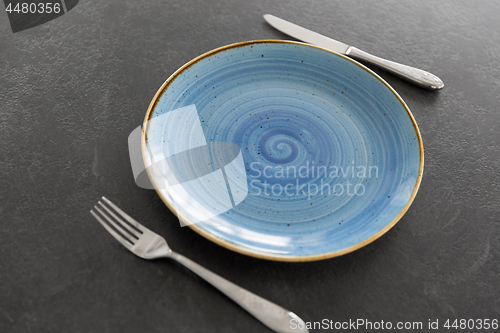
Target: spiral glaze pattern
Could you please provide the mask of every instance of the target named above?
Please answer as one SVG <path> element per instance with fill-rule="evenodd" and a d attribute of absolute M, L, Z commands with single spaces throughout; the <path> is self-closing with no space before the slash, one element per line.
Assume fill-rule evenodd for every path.
<path fill-rule="evenodd" d="M 189 129 L 174 121 L 163 123 L 150 122 L 156 117 L 184 107 L 195 106 L 206 142 L 230 142 L 239 146 L 245 163 L 248 193 L 243 201 L 225 213 L 191 226 L 194 230 L 224 246 L 243 253 L 268 259 L 287 260 L 315 260 L 349 252 L 377 238 L 391 227 L 406 211 L 417 191 L 423 166 L 423 152 L 418 128 L 405 104 L 385 82 L 364 67 L 335 53 L 298 43 L 268 41 L 247 43 L 214 51 L 182 68 L 163 86 L 147 116 L 146 153 L 154 156 L 178 147 L 172 138 L 190 137 Z M 164 201 L 183 215 L 183 202 L 175 202 L 165 189 L 159 192 Z M 201 207 L 207 203 L 206 191 L 191 191 L 190 195 Z M 175 169 L 181 166 L 169 165 Z"/>

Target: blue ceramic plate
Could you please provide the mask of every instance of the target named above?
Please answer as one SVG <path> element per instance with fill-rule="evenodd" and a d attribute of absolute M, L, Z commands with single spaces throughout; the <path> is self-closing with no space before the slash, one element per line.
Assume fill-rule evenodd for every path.
<path fill-rule="evenodd" d="M 329 258 L 353 251 L 377 239 L 391 228 L 405 213 L 414 199 L 421 180 L 423 168 L 423 145 L 416 123 L 409 109 L 396 92 L 375 73 L 351 59 L 324 49 L 296 42 L 268 40 L 238 43 L 211 51 L 189 62 L 172 75 L 159 90 L 150 105 L 144 123 L 142 140 L 144 161 L 148 167 L 150 179 L 162 199 L 181 221 L 203 236 L 234 251 L 265 259 L 285 261 L 308 261 Z"/>

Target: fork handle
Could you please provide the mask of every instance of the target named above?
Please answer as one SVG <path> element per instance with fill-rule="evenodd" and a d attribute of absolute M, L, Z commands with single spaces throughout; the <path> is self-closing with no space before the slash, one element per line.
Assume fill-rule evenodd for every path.
<path fill-rule="evenodd" d="M 172 251 L 168 257 L 173 259 L 185 266 L 209 283 L 218 289 L 251 314 L 265 325 L 276 332 L 283 333 L 299 332 L 304 333 L 308 332 L 303 321 L 296 315 L 292 312 L 285 309 L 267 300 L 248 291 L 225 279 L 187 258 Z"/>

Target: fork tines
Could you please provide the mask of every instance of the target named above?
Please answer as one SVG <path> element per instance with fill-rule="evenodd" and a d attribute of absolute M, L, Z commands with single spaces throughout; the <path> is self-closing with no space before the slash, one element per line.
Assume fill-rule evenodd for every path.
<path fill-rule="evenodd" d="M 117 240 L 123 245 L 128 248 L 132 247 L 143 232 L 140 229 L 140 224 L 124 212 L 109 200 L 103 196 L 102 200 L 108 205 L 104 205 L 101 201 L 98 201 L 98 205 L 95 205 L 94 208 L 98 213 L 93 210 L 90 211 L 91 213 L 106 230 Z M 114 213 L 117 212 L 120 216 Z"/>

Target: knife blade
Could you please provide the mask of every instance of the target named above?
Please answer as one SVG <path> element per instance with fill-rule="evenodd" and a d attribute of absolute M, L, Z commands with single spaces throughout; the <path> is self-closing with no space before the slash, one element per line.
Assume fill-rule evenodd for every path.
<path fill-rule="evenodd" d="M 425 89 L 438 90 L 443 88 L 444 84 L 440 78 L 426 71 L 377 57 L 359 49 L 302 27 L 277 17 L 269 14 L 265 14 L 264 18 L 271 26 L 284 33 L 301 41 L 305 42 L 348 56 L 357 60 L 377 66 L 407 81 Z"/>

